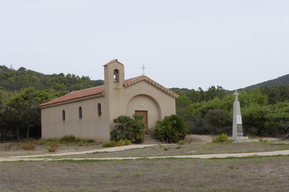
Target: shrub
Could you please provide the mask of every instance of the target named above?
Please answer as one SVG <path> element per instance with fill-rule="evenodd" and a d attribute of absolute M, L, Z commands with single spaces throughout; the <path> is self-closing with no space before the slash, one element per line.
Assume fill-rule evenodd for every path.
<path fill-rule="evenodd" d="M 115 147 L 116 146 L 116 142 L 115 141 L 111 141 L 109 142 L 103 142 L 103 147 Z"/>
<path fill-rule="evenodd" d="M 30 141 L 26 143 L 21 143 L 21 146 L 20 147 L 25 150 L 34 150 L 35 149 L 35 145 Z"/>
<path fill-rule="evenodd" d="M 45 148 L 47 148 L 49 152 L 53 152 L 57 150 L 57 146 L 53 145 L 52 145 L 48 147 Z"/>
<path fill-rule="evenodd" d="M 145 122 L 142 121 L 143 117 L 143 115 L 141 114 L 134 114 L 132 119 L 131 117 L 122 115 L 115 119 L 114 118 L 114 123 L 116 123 L 115 129 L 111 131 L 111 140 L 119 141 L 120 140 L 125 140 L 125 139 L 129 140 L 133 143 L 141 143 L 143 140 L 145 126 Z"/>
<path fill-rule="evenodd" d="M 219 135 L 215 136 L 217 137 L 213 137 L 212 142 L 213 143 L 229 142 L 233 142 L 230 140 L 229 139 L 229 138 L 227 134 L 223 134 Z"/>
<path fill-rule="evenodd" d="M 48 140 L 40 139 L 38 140 L 34 140 L 34 142 L 33 140 L 34 144 L 40 145 L 44 145 L 47 141 Z"/>
<path fill-rule="evenodd" d="M 183 145 L 188 143 L 184 140 L 180 140 L 178 143 L 179 145 Z"/>
<path fill-rule="evenodd" d="M 188 130 L 186 125 L 181 117 L 178 116 L 173 114 L 174 115 L 167 116 L 161 121 L 157 121 L 157 125 L 155 127 L 155 134 L 156 136 L 160 141 L 173 142 L 175 143 L 181 140 L 184 140 Z"/>
<path fill-rule="evenodd" d="M 126 139 L 125 140 L 125 145 L 131 145 L 132 143 L 130 140 Z"/>
<path fill-rule="evenodd" d="M 73 143 L 76 142 L 77 143 L 81 141 L 82 140 L 78 137 L 77 139 L 74 135 L 66 135 L 62 137 L 61 136 L 59 140 L 61 144 Z"/>
<path fill-rule="evenodd" d="M 79 143 L 78 141 L 78 146 L 83 146 L 84 145 L 84 141 L 80 141 Z"/>
<path fill-rule="evenodd" d="M 179 145 L 175 148 L 177 149 L 181 149 L 181 145 Z"/>
<path fill-rule="evenodd" d="M 124 146 L 126 142 L 124 141 L 126 140 L 121 140 L 117 141 L 116 145 L 119 146 Z"/>

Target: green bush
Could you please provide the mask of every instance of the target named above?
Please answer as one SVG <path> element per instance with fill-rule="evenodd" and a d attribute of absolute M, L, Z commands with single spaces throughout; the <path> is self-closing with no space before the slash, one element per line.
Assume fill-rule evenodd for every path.
<path fill-rule="evenodd" d="M 46 147 L 49 152 L 53 152 L 57 150 L 57 145 L 53 144 L 52 144 L 48 147 Z"/>
<path fill-rule="evenodd" d="M 109 141 L 111 142 L 103 142 L 103 147 L 114 147 L 118 144 L 114 141 Z"/>
<path fill-rule="evenodd" d="M 144 131 L 145 127 L 145 122 L 142 121 L 143 117 L 143 115 L 141 114 L 134 114 L 132 119 L 131 117 L 122 115 L 115 119 L 114 118 L 114 123 L 116 123 L 115 129 L 111 131 L 111 140 L 119 141 L 120 140 L 129 140 L 133 143 L 139 143 L 143 142 Z"/>
<path fill-rule="evenodd" d="M 78 137 L 77 139 L 74 135 L 66 135 L 62 137 L 61 136 L 59 140 L 61 144 L 73 143 L 76 142 L 77 143 L 81 141 L 82 140 Z"/>
<path fill-rule="evenodd" d="M 121 140 L 117 141 L 116 145 L 117 143 L 117 146 L 124 146 L 126 142 L 124 141 L 126 140 Z"/>
<path fill-rule="evenodd" d="M 184 140 L 181 140 L 177 143 L 180 145 L 184 145 L 188 143 Z"/>
<path fill-rule="evenodd" d="M 185 139 L 187 132 L 188 131 L 187 126 L 184 122 L 182 118 L 177 115 L 173 115 L 167 116 L 161 121 L 157 121 L 157 125 L 155 127 L 155 135 L 160 141 L 171 142 L 175 143 Z"/>
<path fill-rule="evenodd" d="M 126 139 L 125 140 L 125 145 L 131 145 L 132 143 L 130 140 Z"/>
<path fill-rule="evenodd" d="M 177 149 L 181 149 L 181 145 L 179 145 L 175 148 Z"/>
<path fill-rule="evenodd" d="M 223 134 L 219 135 L 215 136 L 217 137 L 213 137 L 212 142 L 213 143 L 229 142 L 233 142 L 230 140 L 229 139 L 229 138 L 227 134 Z"/>
<path fill-rule="evenodd" d="M 35 149 L 35 145 L 30 141 L 26 143 L 21 143 L 21 146 L 20 147 L 25 150 L 34 150 Z"/>

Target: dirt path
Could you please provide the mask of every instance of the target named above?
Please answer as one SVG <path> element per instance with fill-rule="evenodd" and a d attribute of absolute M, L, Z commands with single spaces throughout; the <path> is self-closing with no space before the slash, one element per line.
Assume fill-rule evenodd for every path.
<path fill-rule="evenodd" d="M 99 152 L 109 152 L 122 151 L 130 149 L 132 149 L 150 147 L 154 145 L 130 145 L 128 146 L 116 147 L 112 148 L 102 149 L 89 151 L 75 152 L 59 154 L 52 154 L 36 155 L 20 156 L 0 157 L 0 162 L 11 161 L 48 161 L 55 160 L 49 157 L 58 156 L 72 155 L 79 154 L 83 154 Z M 199 158 L 204 159 L 217 158 L 238 157 L 259 156 L 263 156 L 284 155 L 289 155 L 289 150 L 281 150 L 283 151 L 262 152 L 242 153 L 220 154 L 215 154 L 193 155 L 185 155 L 177 156 L 179 155 L 171 156 L 162 156 L 146 157 L 144 158 L 151 159 L 174 158 L 180 159 L 189 158 Z M 120 157 L 98 158 L 65 158 L 67 157 L 61 158 L 61 157 L 56 160 L 111 160 L 130 160 L 141 159 L 145 157 Z"/>
<path fill-rule="evenodd" d="M 146 147 L 158 146 L 155 144 L 145 144 L 139 145 L 133 145 L 118 147 L 108 148 L 104 148 L 98 145 L 86 147 L 81 147 L 80 150 L 75 149 L 74 150 L 75 146 L 62 146 L 58 152 L 54 153 L 46 153 L 48 152 L 39 146 L 37 150 L 28 152 L 26 151 L 9 151 L 5 153 L 7 154 L 1 152 L 0 162 L 9 161 L 50 161 L 56 158 L 59 160 L 67 159 L 76 160 L 90 159 L 93 160 L 110 160 L 117 159 L 121 160 L 126 159 L 137 159 L 144 158 L 144 156 L 132 155 L 127 154 L 126 157 L 115 156 L 111 153 L 111 157 L 90 157 L 81 157 L 77 156 L 73 157 L 63 157 L 61 156 L 74 155 L 80 155 L 97 153 L 110 152 L 115 152 L 133 149 L 148 148 Z M 227 153 L 230 151 L 227 151 L 223 154 L 206 154 L 202 155 L 182 154 L 176 154 L 166 155 L 165 154 L 150 156 L 153 154 L 148 154 L 145 158 L 153 159 L 156 158 L 217 158 L 236 157 L 240 157 L 257 155 L 261 156 L 274 155 L 289 155 L 289 150 L 281 150 L 283 151 L 263 152 L 237 153 Z M 188 135 L 186 139 L 190 144 L 204 144 L 212 142 L 212 136 L 208 135 Z M 173 146 L 173 144 L 162 144 L 163 147 L 168 146 Z M 274 138 L 269 138 L 269 140 L 277 140 Z M 17 145 L 16 143 L 12 145 Z"/>

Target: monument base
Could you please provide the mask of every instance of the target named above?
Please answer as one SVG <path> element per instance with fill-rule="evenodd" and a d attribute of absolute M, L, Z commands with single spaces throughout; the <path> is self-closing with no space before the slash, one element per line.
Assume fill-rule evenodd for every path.
<path fill-rule="evenodd" d="M 229 140 L 232 140 L 233 143 L 250 142 L 259 142 L 259 139 L 250 139 L 247 137 L 233 137 L 235 138 L 231 137 L 230 136 Z"/>

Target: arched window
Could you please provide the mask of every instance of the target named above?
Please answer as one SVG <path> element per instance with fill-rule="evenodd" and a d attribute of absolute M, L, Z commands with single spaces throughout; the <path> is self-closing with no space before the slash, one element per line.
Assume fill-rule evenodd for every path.
<path fill-rule="evenodd" d="M 101 104 L 99 102 L 97 107 L 98 109 L 98 116 L 100 116 L 102 114 L 101 109 Z"/>
<path fill-rule="evenodd" d="M 82 107 L 79 107 L 79 118 L 82 118 Z"/>
<path fill-rule="evenodd" d="M 115 83 L 119 83 L 119 71 L 120 70 L 116 69 L 114 71 L 114 81 Z"/>
<path fill-rule="evenodd" d="M 63 110 L 62 113 L 62 120 L 65 121 L 65 110 Z"/>

